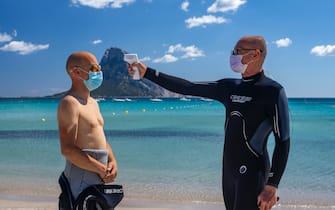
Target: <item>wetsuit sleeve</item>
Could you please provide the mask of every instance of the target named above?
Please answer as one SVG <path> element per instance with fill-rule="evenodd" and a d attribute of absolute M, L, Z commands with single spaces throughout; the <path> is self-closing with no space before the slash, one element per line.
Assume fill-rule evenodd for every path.
<path fill-rule="evenodd" d="M 272 165 L 271 170 L 269 176 L 268 184 L 273 186 L 278 187 L 281 178 L 284 172 L 287 163 L 290 145 L 290 136 L 288 102 L 286 95 L 282 87 L 279 94 L 278 101 L 275 105 L 274 110 L 273 122 L 275 141 L 275 146 L 272 159 Z"/>
<path fill-rule="evenodd" d="M 202 82 L 197 83 L 191 82 L 181 78 L 176 77 L 159 72 L 156 70 L 149 67 L 148 67 L 144 77 L 159 85 L 164 88 L 177 93 L 185 95 L 188 95 L 204 97 L 215 99 L 217 99 L 219 95 L 217 89 L 217 82 Z"/>

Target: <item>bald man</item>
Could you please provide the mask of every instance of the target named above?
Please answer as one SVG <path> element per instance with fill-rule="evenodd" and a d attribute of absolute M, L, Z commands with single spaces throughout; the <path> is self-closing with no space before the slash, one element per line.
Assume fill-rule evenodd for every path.
<path fill-rule="evenodd" d="M 61 152 L 66 159 L 66 164 L 64 173 L 69 182 L 74 199 L 86 188 L 92 185 L 113 182 L 117 175 L 117 163 L 111 147 L 106 140 L 103 128 L 104 121 L 99 109 L 98 103 L 90 96 L 90 92 L 100 86 L 103 80 L 101 68 L 97 61 L 96 57 L 90 53 L 86 52 L 77 52 L 69 55 L 66 65 L 67 72 L 72 82 L 71 88 L 67 94 L 60 102 L 58 108 L 58 121 Z"/>
<path fill-rule="evenodd" d="M 151 68 L 140 62 L 133 64 L 139 69 L 141 77 L 144 77 L 171 91 L 186 95 L 190 95 L 211 98 L 220 102 L 226 107 L 225 133 L 222 180 L 223 196 L 227 210 L 269 210 L 277 203 L 277 188 L 286 166 L 289 152 L 290 141 L 289 122 L 288 101 L 283 87 L 273 80 L 264 75 L 263 64 L 267 54 L 266 43 L 263 37 L 257 36 L 247 36 L 241 38 L 236 44 L 230 57 L 230 64 L 233 71 L 242 74 L 242 79 L 223 79 L 212 82 L 202 82 L 198 83 L 192 82 L 165 74 Z M 268 137 L 272 131 L 276 140 L 271 164 L 268 156 L 267 147 Z M 133 66 L 127 65 L 130 75 L 134 74 Z"/>

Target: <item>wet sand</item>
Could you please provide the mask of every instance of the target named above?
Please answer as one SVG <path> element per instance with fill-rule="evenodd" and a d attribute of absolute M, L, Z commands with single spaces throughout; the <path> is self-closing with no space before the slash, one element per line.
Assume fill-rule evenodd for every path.
<path fill-rule="evenodd" d="M 175 202 L 144 200 L 133 200 L 125 198 L 122 201 L 115 210 L 205 210 L 225 210 L 224 204 L 222 203 L 191 202 Z M 22 197 L 18 196 L 6 195 L 7 196 L 2 195 L 0 198 L 0 210 L 53 210 L 58 209 L 57 198 L 53 197 L 47 197 L 39 198 L 32 196 L 28 196 Z M 324 205 L 324 206 L 317 205 L 291 204 L 280 204 L 272 208 L 278 210 L 306 210 L 304 209 L 313 210 L 335 210 L 335 206 Z"/>

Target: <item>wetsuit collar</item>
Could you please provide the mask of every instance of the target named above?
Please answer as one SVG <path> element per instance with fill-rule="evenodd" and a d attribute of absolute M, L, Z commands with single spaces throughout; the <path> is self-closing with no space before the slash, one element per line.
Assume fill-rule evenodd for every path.
<path fill-rule="evenodd" d="M 246 77 L 242 78 L 243 82 L 247 82 L 256 81 L 260 80 L 260 79 L 265 77 L 263 69 L 262 71 L 256 74 L 249 77 Z"/>

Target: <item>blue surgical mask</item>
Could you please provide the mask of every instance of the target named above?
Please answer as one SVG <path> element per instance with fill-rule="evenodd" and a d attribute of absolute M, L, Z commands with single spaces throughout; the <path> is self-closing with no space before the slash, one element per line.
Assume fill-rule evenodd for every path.
<path fill-rule="evenodd" d="M 92 91 L 96 89 L 102 84 L 103 80 L 103 75 L 102 71 L 97 72 L 93 72 L 91 71 L 87 74 L 89 74 L 89 79 L 83 81 L 85 85 L 88 89 L 90 91 Z"/>

